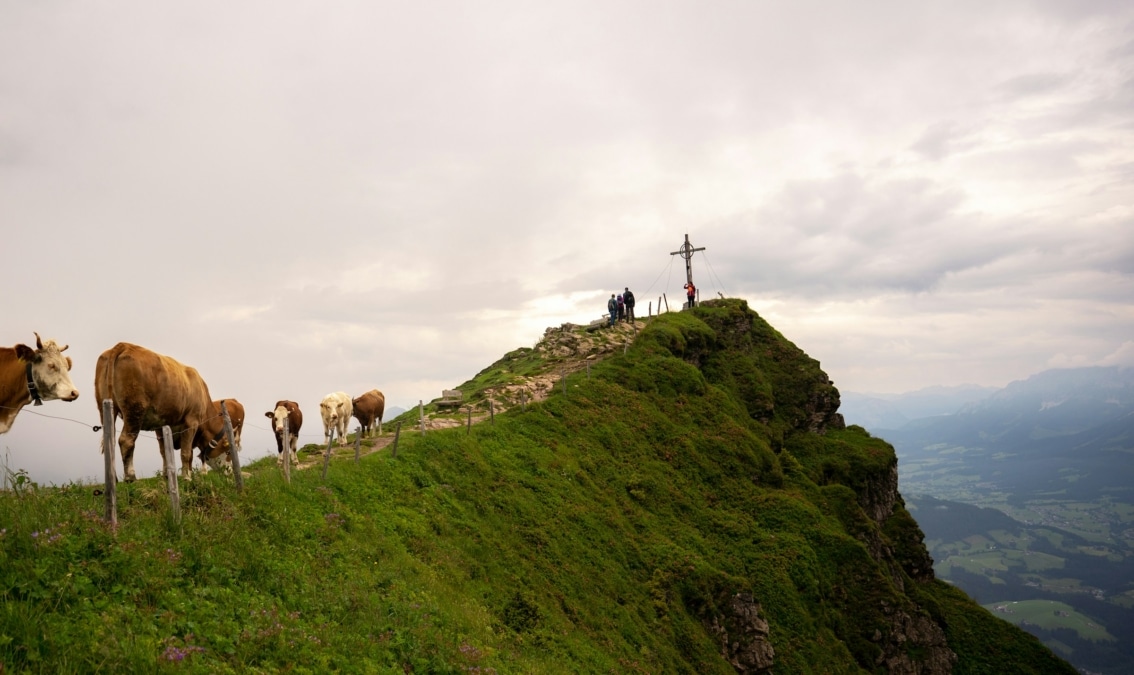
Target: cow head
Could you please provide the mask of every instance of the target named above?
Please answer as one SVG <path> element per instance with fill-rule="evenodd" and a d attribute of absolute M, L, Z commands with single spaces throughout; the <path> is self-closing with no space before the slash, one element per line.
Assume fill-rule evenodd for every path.
<path fill-rule="evenodd" d="M 32 350 L 28 345 L 18 344 L 15 348 L 17 356 L 31 366 L 31 377 L 37 391 L 42 400 L 57 400 L 74 401 L 80 395 L 69 375 L 72 365 L 72 360 L 61 353 L 70 347 L 66 345 L 60 348 L 54 340 L 43 341 L 36 332 L 36 349 Z"/>
<path fill-rule="evenodd" d="M 339 400 L 332 400 L 326 399 L 320 403 L 323 413 L 323 417 L 328 423 L 333 424 L 337 422 L 341 412 Z"/>
<path fill-rule="evenodd" d="M 288 409 L 281 405 L 276 407 L 273 411 L 265 413 L 265 416 L 269 418 L 271 421 L 273 431 L 278 435 L 283 433 L 283 426 L 284 422 L 288 417 Z"/>

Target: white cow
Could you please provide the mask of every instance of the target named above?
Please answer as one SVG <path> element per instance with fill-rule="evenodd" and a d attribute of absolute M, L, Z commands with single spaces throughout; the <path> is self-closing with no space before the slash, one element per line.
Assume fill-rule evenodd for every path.
<path fill-rule="evenodd" d="M 14 348 L 0 347 L 0 434 L 6 433 L 11 427 L 17 414 L 27 404 L 41 405 L 44 400 L 74 401 L 80 395 L 69 375 L 72 364 L 71 358 L 61 355 L 69 346 L 59 347 L 55 341 L 49 339 L 44 342 L 36 332 L 36 350 L 18 343 Z"/>
<path fill-rule="evenodd" d="M 340 445 L 346 446 L 347 442 L 346 438 L 348 426 L 353 413 L 352 398 L 344 392 L 337 392 L 326 395 L 320 404 L 321 414 L 325 432 L 324 442 L 329 443 L 331 430 L 334 429 L 340 441 Z"/>

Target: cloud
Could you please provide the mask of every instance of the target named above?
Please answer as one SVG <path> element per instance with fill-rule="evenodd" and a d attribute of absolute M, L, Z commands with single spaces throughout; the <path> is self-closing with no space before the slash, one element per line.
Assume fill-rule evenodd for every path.
<path fill-rule="evenodd" d="M 893 391 L 939 384 L 1004 384 L 1061 361 L 1095 363 L 1122 357 L 1133 326 L 1134 87 L 1128 3 L 876 4 L 724 2 L 712 12 L 688 2 L 522 3 L 497 0 L 470 7 L 345 2 L 331 12 L 306 4 L 200 2 L 175 6 L 120 0 L 97 8 L 66 0 L 54 3 L 7 3 L 0 10 L 0 197 L 7 223 L 2 250 L 22 252 L 0 267 L 7 343 L 29 340 L 33 329 L 72 344 L 76 382 L 91 383 L 98 353 L 123 339 L 195 365 L 218 395 L 237 396 L 252 411 L 285 397 L 312 408 L 326 391 L 383 389 L 392 405 L 408 406 L 467 379 L 509 350 L 534 343 L 546 327 L 598 317 L 609 294 L 630 285 L 647 311 L 665 294 L 679 297 L 686 272 L 674 252 L 687 232 L 696 247 L 692 273 L 704 295 L 742 296 L 846 387 Z M 30 415 L 2 440 L 16 459 L 52 476 L 100 461 L 90 443 Z M 96 406 L 80 402 L 57 411 L 86 421 Z M 274 449 L 270 436 L 245 435 L 256 452 Z"/>

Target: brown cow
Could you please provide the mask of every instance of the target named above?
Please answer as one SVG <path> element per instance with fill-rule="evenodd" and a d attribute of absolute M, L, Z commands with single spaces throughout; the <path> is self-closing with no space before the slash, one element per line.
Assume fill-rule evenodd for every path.
<path fill-rule="evenodd" d="M 372 432 L 376 420 L 378 425 L 378 435 L 380 435 L 385 401 L 383 393 L 376 389 L 373 389 L 352 400 L 353 410 L 353 415 L 361 424 L 360 437 L 366 437 L 368 432 Z"/>
<path fill-rule="evenodd" d="M 139 346 L 122 342 L 103 352 L 97 360 L 95 378 L 96 403 L 100 406 L 105 398 L 113 401 L 115 417 L 122 417 L 123 426 L 118 442 L 124 466 L 125 480 L 132 483 L 136 478 L 133 462 L 135 442 L 140 431 L 159 431 L 157 438 L 165 467 L 165 448 L 160 429 L 167 425 L 172 428 L 174 447 L 181 451 L 181 471 L 184 479 L 191 479 L 194 440 L 199 431 L 208 439 L 215 438 L 219 429 L 223 427 L 223 419 L 212 416 L 212 401 L 206 384 L 196 369 L 182 364 L 176 360 Z"/>
<path fill-rule="evenodd" d="M 211 401 L 211 417 L 221 420 L 220 428 L 215 436 L 207 437 L 205 433 L 199 431 L 194 440 L 194 446 L 199 452 L 202 473 L 207 473 L 210 468 L 231 471 L 232 467 L 228 440 L 223 428 L 223 413 L 221 409 L 221 403 L 225 403 L 225 408 L 229 415 L 233 433 L 233 439 L 238 450 L 242 447 L 241 440 L 242 427 L 245 419 L 245 410 L 242 404 L 234 398 Z"/>
<path fill-rule="evenodd" d="M 55 341 L 48 339 L 45 344 L 36 332 L 36 350 L 21 343 L 12 348 L 0 347 L 0 435 L 10 430 L 19 411 L 27 404 L 42 405 L 43 400 L 57 400 L 74 401 L 79 395 L 69 375 L 72 364 L 71 358 L 61 355 L 69 346 L 58 347 Z"/>
<path fill-rule="evenodd" d="M 264 414 L 270 419 L 277 443 L 278 456 L 277 461 L 279 465 L 283 463 L 285 448 L 290 451 L 291 464 L 298 464 L 297 454 L 298 440 L 298 433 L 302 425 L 303 417 L 297 402 L 282 400 L 277 402 L 272 411 Z M 285 419 L 288 423 L 288 439 L 283 439 L 283 425 Z"/>

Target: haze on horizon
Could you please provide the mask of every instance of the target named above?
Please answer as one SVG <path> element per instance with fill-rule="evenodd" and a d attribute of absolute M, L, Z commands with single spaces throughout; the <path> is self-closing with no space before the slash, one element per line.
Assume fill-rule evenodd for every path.
<path fill-rule="evenodd" d="M 706 250 L 693 259 L 702 297 L 739 297 L 814 358 L 843 391 L 902 392 L 939 384 L 999 386 L 1052 367 L 1134 364 L 1134 5 L 1122 1 L 974 3 L 660 2 L 310 3 L 57 2 L 0 2 L 0 211 L 5 295 L 0 344 L 34 343 L 33 331 L 71 345 L 80 400 L 35 409 L 82 424 L 22 414 L 0 443 L 9 465 L 47 483 L 99 475 L 92 382 L 96 356 L 120 340 L 140 344 L 199 368 L 215 398 L 235 396 L 249 409 L 244 449 L 252 459 L 275 451 L 261 413 L 279 398 L 296 399 L 311 416 L 312 440 L 322 439 L 315 409 L 324 393 L 380 388 L 391 405 L 409 407 L 467 379 L 508 351 L 535 343 L 546 327 L 598 318 L 610 293 L 631 287 L 641 304 L 680 297 L 684 271 L 674 255 L 685 234 Z M 138 447 L 139 475 L 160 467 L 155 442 Z"/>

